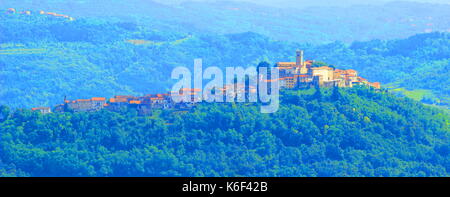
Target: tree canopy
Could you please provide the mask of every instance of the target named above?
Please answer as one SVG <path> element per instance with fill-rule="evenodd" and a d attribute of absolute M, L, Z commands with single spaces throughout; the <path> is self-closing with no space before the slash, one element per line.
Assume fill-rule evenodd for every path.
<path fill-rule="evenodd" d="M 1 114 L 7 118 L 0 121 L 0 175 L 5 176 L 449 176 L 449 123 L 450 119 L 446 112 L 422 104 L 407 98 L 398 98 L 385 92 L 377 92 L 364 87 L 336 89 L 321 88 L 321 99 L 316 98 L 316 90 L 283 91 L 280 111 L 272 114 L 260 114 L 258 104 L 252 103 L 224 103 L 202 104 L 188 112 L 170 111 L 161 111 L 150 117 L 138 116 L 135 110 L 121 113 L 102 111 L 90 113 L 57 113 L 44 115 L 26 110 L 16 110 L 9 113 L 7 107 L 2 107 Z"/>

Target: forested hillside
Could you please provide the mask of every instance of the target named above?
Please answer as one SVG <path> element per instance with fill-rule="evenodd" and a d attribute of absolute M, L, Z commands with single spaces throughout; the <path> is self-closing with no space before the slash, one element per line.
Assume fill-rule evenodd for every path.
<path fill-rule="evenodd" d="M 53 0 L 28 0 L 24 1 L 8 0 L 3 0 L 0 8 L 5 9 L 11 7 L 23 9 L 41 10 L 66 13 L 78 18 L 86 17 L 119 18 L 126 21 L 137 22 L 141 25 L 149 25 L 157 21 L 166 26 L 175 26 L 180 30 L 187 32 L 208 32 L 218 34 L 240 33 L 249 31 L 259 33 L 278 40 L 301 42 L 308 42 L 316 44 L 333 42 L 337 40 L 349 43 L 355 41 L 366 41 L 374 39 L 390 39 L 405 38 L 420 33 L 436 31 L 450 31 L 450 25 L 450 5 L 446 4 L 419 3 L 409 2 L 395 2 L 378 5 L 358 5 L 338 7 L 327 5 L 327 6 L 279 8 L 267 7 L 249 3 L 230 1 L 211 1 L 207 2 L 189 1 L 185 2 L 180 5 L 172 6 L 156 3 L 150 0 L 73 0 L 69 1 Z"/>
<path fill-rule="evenodd" d="M 260 114 L 258 104 L 236 104 L 226 103 L 202 104 L 188 113 L 167 111 L 162 111 L 150 117 L 137 116 L 134 110 L 119 113 L 104 111 L 92 113 L 57 113 L 45 115 L 27 110 L 13 111 L 4 106 L 0 108 L 0 176 L 446 176 L 450 176 L 449 115 L 435 108 L 426 106 L 410 99 L 399 98 L 392 95 L 363 88 L 352 89 L 329 89 L 293 91 L 283 92 L 280 110 L 273 114 Z"/>
<path fill-rule="evenodd" d="M 279 58 L 291 53 L 297 48 L 295 44 L 271 41 L 267 38 L 253 33 L 225 36 L 205 34 L 197 34 L 193 35 L 161 30 L 137 25 L 133 23 L 116 22 L 100 19 L 78 19 L 71 21 L 52 17 L 42 16 L 11 15 L 1 14 L 0 29 L 4 29 L 4 33 L 0 35 L 1 48 L 0 55 L 0 103 L 15 107 L 26 107 L 46 105 L 53 105 L 62 101 L 63 97 L 78 98 L 97 96 L 110 97 L 114 95 L 127 94 L 137 95 L 147 93 L 164 92 L 171 88 L 170 73 L 175 66 L 183 66 L 192 67 L 194 58 L 203 58 L 205 66 L 240 66 L 257 65 L 260 61 Z"/>
<path fill-rule="evenodd" d="M 302 9 L 274 9 L 247 3 L 225 2 L 189 2 L 178 5 L 165 5 L 145 0 L 114 1 L 106 0 L 61 1 L 57 0 L 27 0 L 21 1 L 3 0 L 0 6 L 0 176 L 287 176 L 450 176 L 450 118 L 448 110 L 450 103 L 450 32 L 450 6 L 401 2 L 375 6 L 321 7 Z M 382 83 L 382 90 L 375 90 L 365 87 L 282 90 L 280 110 L 272 114 L 259 113 L 261 103 L 202 103 L 188 111 L 157 110 L 150 116 L 140 116 L 131 108 L 116 112 L 105 110 L 87 113 L 57 113 L 43 114 L 27 110 L 32 107 L 52 106 L 62 103 L 64 98 L 75 99 L 121 95 L 141 95 L 169 91 L 175 81 L 170 79 L 171 71 L 178 66 L 193 67 L 193 59 L 202 58 L 204 68 L 210 66 L 226 67 L 255 66 L 264 61 L 272 65 L 280 61 L 295 61 L 295 52 L 298 48 L 304 50 L 306 59 L 316 60 L 315 65 L 331 65 L 336 68 L 357 70 L 359 76 Z M 440 105 L 442 109 L 422 104 Z"/>
<path fill-rule="evenodd" d="M 0 88 L 0 104 L 5 104 L 11 107 L 23 107 L 52 106 L 61 102 L 65 95 L 69 99 L 99 96 L 106 97 L 123 94 L 139 95 L 167 91 L 174 83 L 170 79 L 170 73 L 175 66 L 192 67 L 194 58 L 203 58 L 204 66 L 255 66 L 262 61 L 267 61 L 273 64 L 278 61 L 294 61 L 295 49 L 304 49 L 307 58 L 326 62 L 338 68 L 349 68 L 356 69 L 360 75 L 371 81 L 381 81 L 384 87 L 390 87 L 394 93 L 403 94 L 425 103 L 449 106 L 449 52 L 450 41 L 448 33 L 432 33 L 416 35 L 406 39 L 385 41 L 377 40 L 347 44 L 340 42 L 322 45 L 276 41 L 265 36 L 249 32 L 245 33 L 221 35 L 209 33 L 184 33 L 173 26 L 154 21 L 144 26 L 137 23 L 111 18 L 77 18 L 73 21 L 61 18 L 37 14 L 26 15 L 0 13 L 0 20 Z"/>

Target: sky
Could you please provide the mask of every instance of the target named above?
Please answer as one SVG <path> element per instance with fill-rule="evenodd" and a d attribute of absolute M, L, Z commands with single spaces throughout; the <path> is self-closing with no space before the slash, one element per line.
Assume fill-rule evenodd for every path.
<path fill-rule="evenodd" d="M 353 5 L 362 4 L 381 4 L 389 2 L 398 1 L 407 1 L 420 2 L 433 3 L 450 4 L 450 0 L 362 0 L 364 1 L 358 0 L 231 0 L 233 1 L 244 2 L 248 2 L 274 7 L 282 7 L 289 8 L 298 7 L 296 8 L 315 6 L 344 6 L 344 7 Z M 153 0 L 161 3 L 172 4 L 176 4 L 181 2 L 190 1 L 194 1 L 213 2 L 218 0 Z M 223 1 L 225 0 L 220 0 Z"/>

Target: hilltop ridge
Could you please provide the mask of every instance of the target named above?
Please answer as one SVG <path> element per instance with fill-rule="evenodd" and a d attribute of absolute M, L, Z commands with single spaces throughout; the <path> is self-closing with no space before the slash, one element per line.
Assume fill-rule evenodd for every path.
<path fill-rule="evenodd" d="M 341 41 L 348 43 L 355 41 L 366 41 L 376 39 L 393 39 L 404 38 L 421 33 L 428 33 L 437 31 L 446 32 L 450 31 L 450 24 L 445 20 L 440 19 L 450 18 L 450 5 L 441 4 L 406 2 L 394 2 L 378 5 L 357 5 L 346 7 L 339 7 L 325 6 L 302 8 L 274 8 L 250 3 L 236 2 L 190 2 L 179 5 L 164 5 L 156 2 L 145 0 L 112 1 L 106 0 L 72 1 L 68 2 L 60 1 L 42 0 L 38 3 L 20 2 L 8 0 L 4 0 L 4 9 L 11 7 L 18 9 L 39 10 L 50 10 L 68 14 L 76 18 L 102 18 L 115 19 L 119 18 L 128 22 L 136 22 L 142 25 L 149 25 L 157 21 L 167 27 L 171 27 L 186 32 L 208 32 L 218 34 L 231 34 L 251 31 L 268 36 L 274 39 L 281 40 L 319 44 Z M 201 17 L 197 13 L 202 13 Z"/>

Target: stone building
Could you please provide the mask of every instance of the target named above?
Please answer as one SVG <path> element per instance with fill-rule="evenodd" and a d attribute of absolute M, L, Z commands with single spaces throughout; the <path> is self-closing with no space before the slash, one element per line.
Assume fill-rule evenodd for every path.
<path fill-rule="evenodd" d="M 347 70 L 336 69 L 328 66 L 313 67 L 314 61 L 310 60 L 305 62 L 303 56 L 304 52 L 299 49 L 296 53 L 296 62 L 278 62 L 274 68 L 279 70 L 279 79 L 269 79 L 272 80 L 278 80 L 280 87 L 289 89 L 296 88 L 305 88 L 312 87 L 318 85 L 324 87 L 331 87 L 335 86 L 342 87 L 352 87 L 355 85 L 367 85 L 379 89 L 381 88 L 381 84 L 377 82 L 373 83 L 368 82 L 366 79 L 359 77 L 357 71 L 351 69 Z"/>

